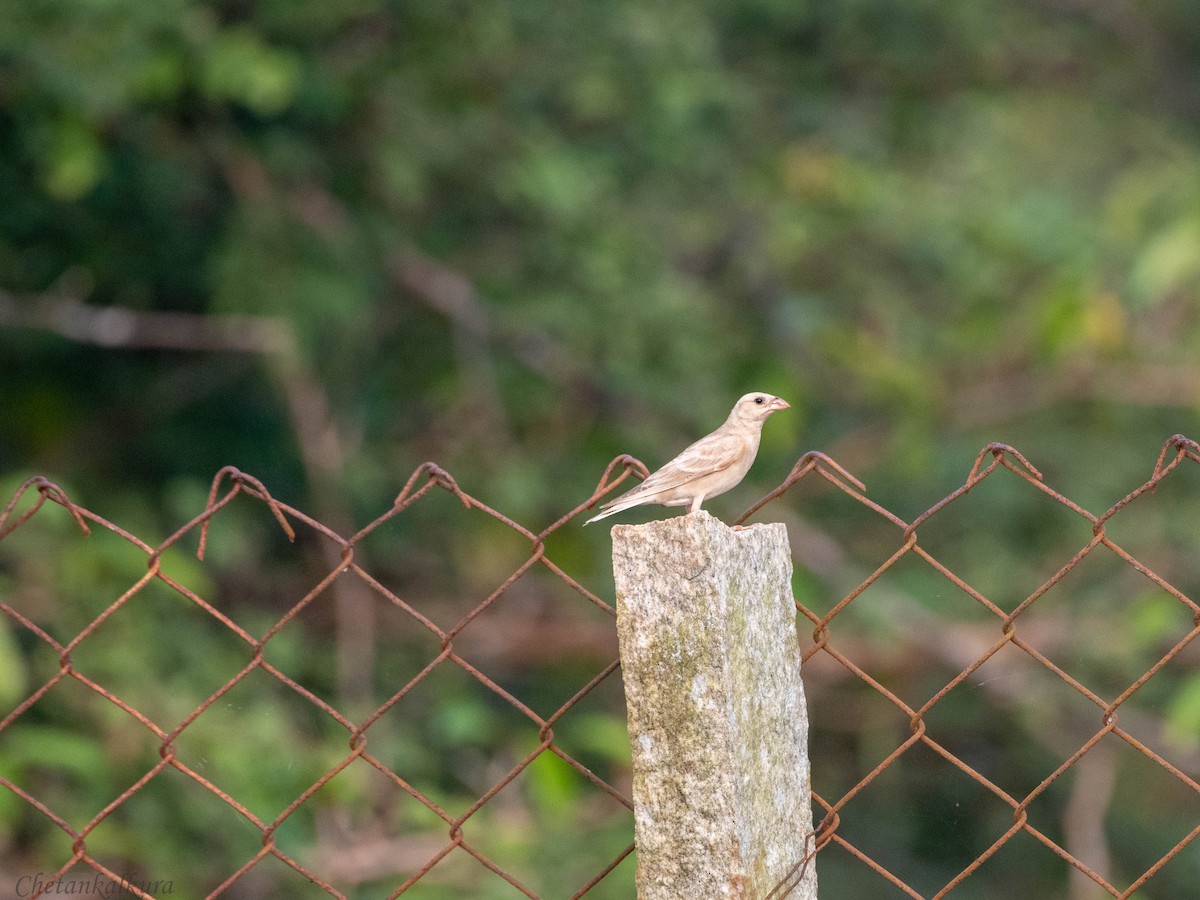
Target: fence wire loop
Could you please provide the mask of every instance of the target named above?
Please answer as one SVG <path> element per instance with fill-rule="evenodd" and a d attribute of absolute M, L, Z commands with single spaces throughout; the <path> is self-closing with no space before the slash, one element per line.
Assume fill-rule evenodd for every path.
<path fill-rule="evenodd" d="M 90 529 L 79 509 L 61 487 L 42 476 L 34 476 L 27 480 L 20 486 L 0 513 L 0 539 L 2 539 L 34 515 L 47 499 L 63 507 L 68 511 L 84 535 L 90 535 Z M 16 519 L 9 523 L 9 518 L 24 495 L 31 487 L 36 489 L 38 497 L 33 506 L 18 515 Z"/>
<path fill-rule="evenodd" d="M 648 477 L 649 472 L 646 466 L 638 459 L 623 453 L 609 463 L 596 487 L 587 499 L 572 509 L 566 512 L 534 537 L 534 544 L 545 540 L 546 536 L 560 528 L 585 510 L 591 510 L 595 503 L 632 473 L 642 479 Z M 611 473 L 618 466 L 622 466 L 622 473 L 615 479 L 610 481 Z"/>
<path fill-rule="evenodd" d="M 1161 480 L 1186 457 L 1200 463 L 1200 444 L 1193 440 L 1181 434 L 1175 434 L 1166 441 L 1157 459 L 1151 478 L 1152 485 L 1149 490 L 1154 491 Z M 1174 448 L 1176 452 L 1173 459 L 1164 465 L 1168 452 Z"/>
<path fill-rule="evenodd" d="M 408 479 L 393 502 L 393 509 L 401 509 L 405 508 L 425 493 L 428 488 L 435 484 L 451 493 L 467 508 L 471 508 L 471 498 L 463 491 L 450 473 L 432 461 L 427 461 L 419 466 Z M 425 484 L 414 492 L 415 485 L 424 476 L 426 480 Z"/>
<path fill-rule="evenodd" d="M 207 508 L 214 511 L 218 507 L 217 496 L 222 483 L 227 479 L 233 482 L 230 497 L 243 490 L 254 495 L 267 503 L 268 507 L 290 542 L 295 541 L 295 531 L 287 520 L 278 502 L 258 479 L 243 472 L 233 466 L 227 466 L 219 470 L 212 480 L 207 502 Z M 207 540 L 211 518 L 211 514 L 204 517 L 201 525 L 197 555 L 198 560 L 203 561 L 206 552 Z"/>
<path fill-rule="evenodd" d="M 757 501 L 735 520 L 734 525 L 741 525 L 751 516 L 763 507 L 782 496 L 795 484 L 811 472 L 815 471 L 827 481 L 850 495 L 866 493 L 866 485 L 824 452 L 812 450 L 805 453 L 798 459 L 785 479 L 780 485 Z"/>
<path fill-rule="evenodd" d="M 598 500 L 623 482 L 632 474 L 642 481 L 650 475 L 649 470 L 645 464 L 635 457 L 627 454 L 621 454 L 613 459 L 605 469 L 592 494 L 591 501 L 584 507 L 589 509 Z M 614 478 L 613 471 L 619 467 L 622 471 Z"/>
<path fill-rule="evenodd" d="M 821 451 L 809 451 L 801 459 L 811 461 L 826 479 L 837 483 L 838 477 L 851 485 L 859 492 L 866 492 L 865 484 L 849 472 L 833 459 Z M 832 469 L 837 477 L 830 473 L 827 469 Z"/>
<path fill-rule="evenodd" d="M 1042 473 L 1027 460 L 1025 456 L 1010 445 L 998 442 L 992 442 L 985 446 L 977 456 L 967 479 L 969 485 L 980 479 L 979 473 L 985 458 L 990 454 L 997 464 L 1005 464 L 1006 457 L 1012 457 L 1035 479 L 1040 482 L 1044 480 Z"/>

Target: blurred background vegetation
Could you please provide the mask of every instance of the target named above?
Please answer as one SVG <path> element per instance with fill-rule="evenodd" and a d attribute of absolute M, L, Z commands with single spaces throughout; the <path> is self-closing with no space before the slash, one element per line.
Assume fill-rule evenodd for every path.
<path fill-rule="evenodd" d="M 910 520 L 962 483 L 980 446 L 999 439 L 1020 448 L 1055 487 L 1098 514 L 1145 480 L 1169 435 L 1198 432 L 1200 313 L 1200 12 L 1190 0 L 916 0 L 595 2 L 315 0 L 8 0 L 0 5 L 0 480 L 4 498 L 35 472 L 154 546 L 199 512 L 212 474 L 229 463 L 260 478 L 275 495 L 347 535 L 382 513 L 418 463 L 436 459 L 473 495 L 536 531 L 587 499 L 610 458 L 627 451 L 655 466 L 718 423 L 741 392 L 768 389 L 794 404 L 767 425 L 759 461 L 744 485 L 709 506 L 727 521 L 780 481 L 803 450 L 820 448 L 867 482 L 869 496 Z M 930 712 L 929 731 L 1015 796 L 1024 797 L 1099 727 L 1099 711 L 1026 658 L 1001 654 Z M 1200 821 L 1197 792 L 1113 739 L 1031 806 L 1031 822 L 1124 888 Z M 259 671 L 182 733 L 178 753 L 267 821 L 345 754 L 344 730 Z M 180 595 L 153 584 L 77 647 L 75 665 L 170 728 L 250 659 L 247 645 Z M 1105 550 L 1030 610 L 1027 639 L 1110 701 L 1193 626 L 1187 608 Z M 844 811 L 842 833 L 928 896 L 1011 825 L 1009 808 L 920 747 Z M 158 760 L 158 740 L 69 678 L 0 735 L 0 774 L 27 786 L 78 829 Z M 459 671 L 441 670 L 369 733 L 379 756 L 448 809 L 460 813 L 537 743 L 536 729 Z M 631 816 L 548 755 L 473 818 L 470 840 L 539 893 L 568 896 L 632 840 Z M 841 646 L 913 706 L 921 704 L 999 634 L 995 618 L 928 566 L 909 558 L 847 609 Z M 353 897 L 384 896 L 444 845 L 446 826 L 366 766 L 352 766 L 286 820 L 277 840 Z M 1002 471 L 925 526 L 921 544 L 1003 608 L 1012 609 L 1091 538 L 1091 525 Z M 366 715 L 437 654 L 437 641 L 373 594 L 315 598 L 269 645 L 268 660 L 351 715 Z M 370 537 L 361 559 L 382 582 L 447 628 L 527 558 L 528 542 L 439 492 Z M 534 572 L 505 595 L 463 654 L 545 716 L 612 658 L 612 622 L 578 594 Z M 178 772 L 168 771 L 93 831 L 87 846 L 117 871 L 175 880 L 176 896 L 204 896 L 260 848 L 260 833 Z M 65 643 L 145 572 L 145 556 L 110 534 L 81 538 L 67 514 L 50 507 L 0 544 L 2 600 Z M 332 568 L 328 549 L 309 531 L 289 546 L 262 506 L 240 500 L 220 515 L 205 563 L 174 550 L 164 569 L 258 636 Z M 787 521 L 796 544 L 796 597 L 822 614 L 901 546 L 900 530 L 829 488 L 805 482 L 759 516 Z M 809 674 L 815 787 L 833 800 L 909 734 L 904 716 L 817 656 Z M 1200 590 L 1194 511 L 1200 485 L 1190 466 L 1112 521 L 1112 537 L 1192 597 Z M 1190 648 L 1130 700 L 1122 722 L 1193 778 L 1200 777 L 1200 686 Z M 1098 897 L 1030 837 L 993 856 L 954 896 Z M 629 779 L 619 684 L 608 684 L 556 729 L 569 751 L 619 786 Z M 0 791 L 0 876 L 56 869 L 71 857 L 70 841 L 16 795 Z M 56 653 L 10 617 L 0 617 L 0 703 L 7 712 L 59 670 Z M 576 579 L 612 598 L 604 526 L 556 533 L 549 554 Z M 459 852 L 413 889 L 419 897 L 510 897 L 516 893 Z M 903 896 L 844 852 L 831 848 L 817 866 L 825 894 L 847 898 Z M 231 897 L 295 897 L 312 887 L 270 858 L 228 892 Z M 1200 850 L 1189 846 L 1137 896 L 1188 897 L 1200 881 Z M 594 890 L 597 897 L 632 897 L 632 858 Z"/>

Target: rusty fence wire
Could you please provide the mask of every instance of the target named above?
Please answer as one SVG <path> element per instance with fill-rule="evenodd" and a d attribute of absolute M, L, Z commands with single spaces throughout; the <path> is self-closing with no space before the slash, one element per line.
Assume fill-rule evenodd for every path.
<path fill-rule="evenodd" d="M 58 635 L 15 590 L 0 595 L 0 609 L 24 653 L 53 655 L 52 673 L 0 716 L 0 785 L 8 794 L 0 809 L 0 836 L 19 863 L 0 861 L 0 878 L 17 878 L 5 865 L 40 871 L 21 896 L 40 896 L 83 874 L 110 879 L 135 897 L 162 896 L 153 883 L 128 880 L 131 850 L 117 850 L 105 828 L 146 797 L 155 782 L 174 777 L 227 811 L 252 832 L 256 849 L 228 871 L 212 872 L 212 884 L 189 886 L 187 895 L 254 896 L 261 871 L 283 867 L 317 896 L 358 897 L 361 881 L 342 873 L 355 865 L 350 848 L 339 862 L 298 851 L 286 834 L 307 803 L 326 802 L 342 773 L 363 768 L 419 807 L 441 836 L 428 844 L 428 829 L 404 872 L 374 878 L 375 896 L 485 896 L 482 892 L 456 894 L 440 877 L 451 866 L 467 864 L 501 891 L 486 896 L 614 897 L 615 870 L 632 885 L 633 821 L 627 777 L 598 774 L 559 733 L 588 697 L 620 683 L 616 656 L 570 685 L 568 699 L 539 714 L 505 678 L 462 648 L 464 635 L 492 627 L 513 587 L 534 570 L 549 578 L 574 602 L 599 613 L 613 630 L 614 604 L 582 583 L 547 552 L 547 541 L 631 476 L 644 477 L 647 469 L 633 457 L 620 456 L 609 464 L 592 495 L 539 532 L 525 527 L 463 490 L 449 473 L 429 462 L 415 470 L 386 513 L 348 537 L 274 497 L 260 481 L 231 467 L 216 474 L 203 511 L 156 545 L 78 504 L 57 484 L 39 476 L 24 483 L 0 513 L 0 564 L 5 544 L 57 507 L 70 517 L 81 541 L 100 529 L 139 557 L 145 571 L 69 635 Z M 804 858 L 769 898 L 786 897 L 805 866 L 817 865 L 824 896 L 971 897 L 990 861 L 1020 867 L 1023 857 L 1003 855 L 1017 846 L 1023 854 L 1045 854 L 1071 871 L 1071 899 L 1100 895 L 1127 898 L 1154 885 L 1156 877 L 1200 835 L 1200 802 L 1184 832 L 1153 852 L 1153 862 L 1121 881 L 1112 873 L 1123 867 L 1077 850 L 1058 825 L 1030 812 L 1042 797 L 1059 793 L 1069 773 L 1120 744 L 1167 778 L 1166 795 L 1200 801 L 1196 760 L 1170 759 L 1169 745 L 1121 718 L 1133 698 L 1182 655 L 1200 632 L 1200 606 L 1183 590 L 1128 552 L 1110 533 L 1112 520 L 1148 497 L 1185 461 L 1200 462 L 1200 446 L 1177 435 L 1166 443 L 1149 479 L 1102 514 L 1094 514 L 1054 489 L 1017 450 L 999 443 L 983 448 L 963 485 L 908 522 L 869 497 L 862 483 L 823 453 L 803 455 L 784 482 L 746 512 L 738 523 L 759 515 L 764 506 L 792 516 L 797 504 L 780 500 L 802 482 L 824 485 L 893 535 L 895 546 L 846 592 L 815 603 L 812 591 L 797 595 L 804 667 L 814 721 L 820 723 L 826 684 L 854 684 L 881 706 L 897 738 L 879 738 L 858 756 L 870 768 L 828 774 L 842 747 L 821 747 L 823 732 L 817 727 L 812 748 L 816 830 L 795 838 Z M 1072 663 L 1045 650 L 1030 615 L 1093 554 L 1108 553 L 1179 607 L 1182 625 L 1147 667 L 1119 686 L 1088 687 Z M 968 493 L 1001 472 L 1086 525 L 1088 538 L 1010 609 L 974 585 L 920 539 L 934 523 L 945 520 Z M 511 532 L 523 547 L 505 579 L 445 626 L 374 571 L 360 550 L 368 538 L 442 491 L 467 511 Z M 937 713 L 980 678 L 980 670 L 1016 653 L 1093 710 L 1094 721 L 1033 787 L 1019 791 L 1002 782 L 986 752 L 939 737 Z M 414 674 L 390 685 L 384 699 L 363 713 L 342 708 L 270 655 L 294 622 L 331 598 L 331 586 L 348 578 L 428 639 L 431 649 Z M 270 817 L 258 802 L 231 794 L 204 761 L 183 748 L 189 729 L 248 685 L 259 690 L 264 678 L 340 738 L 321 772 Z M 387 743 L 397 733 L 380 725 L 428 681 L 450 669 L 522 721 L 529 736 L 527 752 L 488 773 L 489 784 L 464 808 L 450 806 L 440 791 L 413 778 Z M 164 590 L 238 643 L 241 667 L 197 703 L 174 707 L 174 716 L 107 683 L 79 659 L 83 650 L 112 638 L 108 626 L 152 590 Z M 599 859 L 579 882 L 539 888 L 490 849 L 488 816 L 507 791 L 547 760 L 567 768 L 628 836 L 620 850 Z M 265 627 L 253 631 L 164 561 L 187 545 L 203 561 L 210 536 L 222 527 L 224 511 L 238 498 L 263 508 L 290 540 L 300 531 L 334 550 L 329 564 Z M 1007 822 L 944 883 L 854 820 L 873 790 L 898 775 L 918 753 L 967 781 L 1007 815 Z M 76 707 L 95 703 L 152 742 L 157 759 L 94 809 L 65 808 L 64 793 L 35 768 L 4 767 L 7 740 L 39 713 L 41 700 L 74 684 Z M 944 682 L 921 684 L 918 700 L 890 676 L 896 660 L 880 660 L 861 636 L 863 620 L 854 616 L 885 578 L 912 563 L 931 571 L 983 618 L 986 639 L 973 627 L 968 638 L 911 609 L 893 610 L 891 619 L 920 619 L 931 646 L 946 647 L 954 670 Z M 63 851 L 55 859 L 19 857 L 20 834 L 41 829 L 56 834 Z M 1107 804 L 1083 812 L 1084 826 L 1105 831 Z M 974 700 L 1001 707 L 1013 700 L 998 693 L 981 693 Z M 289 747 L 279 747 L 264 765 L 286 765 Z M 836 879 L 853 868 L 859 888 L 840 887 Z M 993 883 L 1020 885 L 1020 875 L 1007 872 Z M 578 831 L 583 823 L 557 823 L 552 827 Z M 170 822 L 172 810 L 157 810 L 157 821 Z M 919 798 L 928 780 L 908 787 Z M 240 734 L 227 739 L 236 754 Z"/>
<path fill-rule="evenodd" d="M 812 625 L 811 644 L 802 651 L 803 667 L 810 668 L 821 657 L 888 702 L 908 733 L 893 747 L 880 748 L 878 763 L 839 795 L 827 796 L 821 785 L 818 763 L 814 762 L 814 806 L 824 813 L 800 863 L 769 895 L 771 900 L 789 895 L 806 866 L 836 847 L 879 876 L 869 895 L 880 898 L 889 884 L 899 896 L 939 899 L 966 887 L 975 873 L 1024 835 L 1073 868 L 1070 897 L 1135 897 L 1200 835 L 1200 768 L 1191 752 L 1186 771 L 1149 744 L 1170 743 L 1142 716 L 1129 729 L 1119 722 L 1131 699 L 1182 654 L 1200 633 L 1200 604 L 1131 554 L 1109 534 L 1113 519 L 1149 496 L 1185 461 L 1200 462 L 1200 445 L 1180 434 L 1167 440 L 1148 479 L 1099 515 L 1089 511 L 1048 485 L 1041 472 L 1013 447 L 994 442 L 979 453 L 965 483 L 909 522 L 868 498 L 862 484 L 826 455 L 811 452 L 799 460 L 784 483 L 744 514 L 743 521 L 812 473 L 894 526 L 900 546 L 822 615 L 798 602 L 799 614 Z M 1092 707 L 1091 726 L 1031 790 L 1018 794 L 997 783 L 940 740 L 930 722 L 934 708 L 1005 651 L 1024 654 L 1056 684 L 1066 687 Z M 923 891 L 911 885 L 912 875 L 885 864 L 844 834 L 843 818 L 853 812 L 854 802 L 919 748 L 926 748 L 1009 810 L 1010 822 L 945 883 Z M 960 670 L 918 703 L 907 702 L 860 664 L 839 637 L 847 613 L 884 575 L 907 559 L 929 567 L 986 614 L 992 636 L 968 652 Z M 1049 576 L 1008 611 L 969 583 L 920 544 L 920 530 L 995 473 L 1004 471 L 1085 523 L 1089 533 L 1083 546 L 1060 561 Z M 1070 674 L 1072 659 L 1052 658 L 1031 639 L 1031 611 L 1072 576 L 1090 556 L 1107 552 L 1156 588 L 1181 610 L 1173 636 L 1161 641 L 1150 666 L 1101 693 Z M 1162 793 L 1191 811 L 1179 839 L 1144 851 L 1152 861 L 1123 882 L 1115 883 L 1107 853 L 1100 853 L 1099 869 L 1065 847 L 1056 822 L 1032 821 L 1031 806 L 1065 781 L 1068 773 L 1117 741 L 1166 775 Z M 1088 807 L 1086 830 L 1097 836 L 1092 843 L 1104 846 L 1108 798 Z M 1021 874 L 1010 871 L 994 883 L 1020 892 Z M 1036 848 L 1026 846 L 1006 864 L 1027 865 Z M 1194 846 L 1188 877 L 1180 880 L 1197 892 Z M 1077 789 L 1107 793 L 1105 788 L 1080 779 Z M 1049 732 L 1061 727 L 1061 722 L 1045 721 L 1039 727 Z M 846 644 L 854 646 L 853 632 L 847 628 Z M 956 638 L 945 628 L 944 641 Z M 1153 896 L 1182 897 L 1178 892 Z M 1116 656 L 1119 646 L 1107 648 Z"/>
<path fill-rule="evenodd" d="M 645 468 L 631 457 L 618 457 L 607 469 L 593 497 L 536 534 L 463 491 L 449 473 L 429 462 L 414 471 L 388 511 L 353 535 L 343 536 L 297 509 L 275 499 L 258 479 L 229 467 L 215 476 L 204 510 L 156 547 L 73 501 L 62 488 L 40 476 L 26 481 L 0 514 L 0 542 L 27 527 L 49 502 L 65 508 L 83 536 L 102 528 L 145 555 L 146 573 L 68 640 L 59 640 L 5 597 L 0 609 L 23 633 L 54 653 L 58 671 L 0 719 L 0 758 L 5 734 L 63 681 L 74 681 L 142 726 L 156 741 L 159 761 L 84 821 L 75 823 L 26 785 L 0 774 L 0 784 L 60 830 L 70 840 L 70 852 L 22 883 L 24 896 L 41 896 L 70 875 L 73 888 L 87 880 L 76 877 L 82 867 L 140 897 L 155 897 L 153 886 L 109 865 L 88 843 L 94 832 L 168 770 L 176 770 L 236 812 L 258 832 L 260 848 L 239 867 L 223 874 L 208 896 L 239 896 L 238 885 L 266 860 L 276 859 L 332 897 L 349 896 L 315 867 L 286 852 L 276 837 L 299 809 L 352 764 L 367 764 L 444 823 L 445 839 L 405 878 L 398 879 L 386 896 L 396 897 L 414 887 L 451 855 L 467 855 L 523 896 L 539 896 L 475 844 L 472 819 L 544 754 L 553 754 L 619 807 L 632 810 L 627 795 L 593 773 L 556 742 L 555 726 L 580 700 L 617 672 L 617 658 L 578 685 L 576 692 L 549 716 L 542 716 L 457 651 L 455 641 L 534 566 L 547 570 L 582 601 L 615 618 L 613 606 L 578 582 L 546 555 L 545 540 L 634 470 L 644 476 Z M 449 666 L 465 673 L 495 699 L 521 714 L 537 736 L 536 746 L 503 773 L 463 811 L 451 811 L 381 760 L 370 743 L 371 728 L 440 668 Z M 273 818 L 265 819 L 205 774 L 203 765 L 179 752 L 176 744 L 193 724 L 256 672 L 268 675 L 344 732 L 344 753 Z M 101 639 L 100 629 L 157 581 L 214 619 L 244 644 L 245 665 L 175 723 L 159 721 L 88 674 L 74 659 L 81 647 Z M 359 578 L 377 596 L 434 637 L 438 648 L 416 673 L 364 717 L 353 719 L 266 658 L 266 650 L 305 608 L 324 599 L 331 584 L 346 576 Z M 528 553 L 507 579 L 470 608 L 457 622 L 446 629 L 376 578 L 358 560 L 355 549 L 371 534 L 437 491 L 449 492 L 464 508 L 502 524 L 527 542 Z M 213 602 L 171 575 L 163 556 L 192 534 L 198 542 L 197 558 L 204 560 L 211 527 L 239 494 L 265 505 L 286 537 L 294 540 L 297 527 L 306 528 L 337 548 L 337 563 L 260 635 L 252 634 Z M 629 845 L 603 864 L 586 883 L 563 889 L 563 896 L 585 895 L 632 853 L 632 814 L 628 814 Z M 277 750 L 286 759 L 288 747 Z"/>

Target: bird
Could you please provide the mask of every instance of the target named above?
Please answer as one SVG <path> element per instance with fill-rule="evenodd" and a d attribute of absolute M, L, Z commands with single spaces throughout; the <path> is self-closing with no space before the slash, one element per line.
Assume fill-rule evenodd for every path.
<path fill-rule="evenodd" d="M 742 480 L 757 455 L 763 423 L 773 412 L 790 408 L 790 404 L 778 397 L 767 393 L 755 392 L 743 395 L 736 403 L 725 422 L 713 432 L 690 445 L 674 458 L 626 493 L 601 505 L 601 512 L 586 521 L 585 525 L 639 505 L 690 506 L 689 514 L 698 511 L 705 500 L 730 490 Z"/>

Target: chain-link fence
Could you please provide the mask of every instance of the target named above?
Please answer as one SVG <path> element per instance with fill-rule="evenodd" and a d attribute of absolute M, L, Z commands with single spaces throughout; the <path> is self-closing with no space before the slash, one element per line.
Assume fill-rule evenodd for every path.
<path fill-rule="evenodd" d="M 74 502 L 62 488 L 41 477 L 26 481 L 0 514 L 0 609 L 21 679 L 0 674 L 0 746 L 0 879 L 19 896 L 120 888 L 135 896 L 224 896 L 615 897 L 632 895 L 633 818 L 626 771 L 610 727 L 621 713 L 612 603 L 574 577 L 571 546 L 547 550 L 597 500 L 646 467 L 624 455 L 611 462 L 592 495 L 542 530 L 530 530 L 469 494 L 436 464 L 420 466 L 385 513 L 349 537 L 274 498 L 260 481 L 231 468 L 217 474 L 202 512 L 156 545 Z M 983 449 L 964 484 L 909 522 L 887 509 L 835 461 L 818 452 L 802 456 L 786 480 L 738 520 L 745 521 L 768 504 L 789 524 L 798 559 L 796 592 L 813 729 L 813 799 L 820 825 L 807 841 L 826 896 L 988 897 L 1001 885 L 1019 891 L 1035 869 L 1065 897 L 1152 897 L 1157 884 L 1197 883 L 1192 841 L 1200 832 L 1199 706 L 1188 650 L 1200 630 L 1200 605 L 1115 538 L 1112 524 L 1143 504 L 1185 460 L 1200 462 L 1200 447 L 1178 435 L 1167 442 L 1149 479 L 1099 515 L 1054 490 L 1017 450 L 997 443 Z M 509 572 L 496 585 L 462 599 L 445 622 L 377 567 L 364 545 L 438 496 L 449 497 L 473 520 L 506 533 L 512 556 L 485 562 L 482 551 L 458 562 Z M 1085 526 L 1082 540 L 1027 591 L 1006 567 L 970 578 L 939 549 L 938 526 L 999 471 L 1016 476 L 987 521 L 1002 521 L 1014 486 Z M 322 551 L 288 572 L 296 598 L 251 626 L 228 601 L 239 585 L 207 581 L 184 563 L 183 545 L 195 540 L 201 561 L 237 502 L 267 511 L 285 537 Z M 416 633 L 386 664 L 363 656 L 386 690 L 364 706 L 364 690 L 330 689 L 294 632 L 347 626 L 331 608 L 355 590 L 395 618 L 396 632 Z M 488 635 L 535 629 L 548 603 L 571 605 L 604 635 L 580 664 L 556 670 L 554 689 L 523 682 L 519 664 L 486 650 Z M 130 683 L 107 659 L 140 653 L 137 634 L 117 627 L 138 604 L 195 619 L 196 649 L 166 649 L 166 664 Z M 106 536 L 140 571 L 123 590 L 97 599 L 89 588 L 110 579 L 47 548 L 36 528 L 57 508 L 73 534 L 59 533 L 60 546 Z M 204 883 L 183 884 L 146 842 L 196 816 L 203 823 L 192 849 L 206 853 Z M 1075 592 L 1074 579 L 1103 553 L 1120 565 L 1120 578 L 1104 569 L 1083 593 L 1109 586 L 1118 594 L 1111 606 L 1038 619 L 1038 611 Z M 796 513 L 799 483 L 837 488 L 811 492 L 823 505 L 838 497 L 858 518 L 850 535 L 818 534 Z M 217 652 L 236 660 L 232 670 L 187 688 L 188 668 Z M 287 742 L 254 724 L 281 706 L 303 725 Z M 438 714 L 448 690 L 484 695 L 462 722 Z M 75 616 L 52 616 L 60 583 L 86 598 Z M 72 789 L 90 767 L 112 767 L 100 793 Z M 104 731 L 103 753 L 70 747 L 93 728 Z M 1124 644 L 1094 647 L 1101 664 L 1076 648 L 1093 633 Z M 1096 629 L 1094 619 L 1136 607 L 1136 620 Z M 540 649 L 548 660 L 572 652 L 560 631 Z M 517 736 L 483 754 L 490 727 Z M 242 834 L 222 843 L 224 856 L 205 849 L 216 831 Z M 258 793 L 259 780 L 288 801 L 281 807 Z M 252 772 L 250 783 L 227 774 L 237 764 Z M 583 708 L 604 694 L 605 716 Z M 538 803 L 513 801 L 522 789 L 540 795 Z M 544 588 L 554 599 L 524 603 Z M 1129 588 L 1129 572 L 1150 591 Z M 771 895 L 785 897 L 794 875 Z"/>
<path fill-rule="evenodd" d="M 835 846 L 874 872 L 900 896 L 942 898 L 962 887 L 992 858 L 1027 835 L 1078 873 L 1070 897 L 1133 897 L 1200 835 L 1198 767 L 1186 740 L 1174 740 L 1176 752 L 1188 760 L 1182 768 L 1153 747 L 1173 744 L 1155 717 L 1135 714 L 1130 728 L 1118 723 L 1132 698 L 1184 652 L 1200 633 L 1200 607 L 1182 590 L 1138 560 L 1109 534 L 1113 518 L 1150 495 L 1185 459 L 1200 463 L 1200 446 L 1178 434 L 1166 442 L 1149 479 L 1100 514 L 1094 514 L 1047 485 L 1041 473 L 1018 451 L 1004 444 L 990 444 L 978 455 L 965 483 L 909 523 L 868 498 L 861 483 L 819 452 L 802 457 L 784 483 L 752 508 L 743 519 L 781 495 L 804 476 L 814 472 L 895 527 L 900 546 L 821 616 L 799 602 L 798 611 L 813 625 L 811 642 L 801 654 L 806 672 L 820 656 L 887 701 L 903 721 L 907 736 L 840 794 L 827 796 L 820 782 L 820 762 L 814 762 L 814 803 L 825 813 L 816 830 L 815 855 Z M 853 801 L 918 749 L 925 747 L 1009 811 L 1011 821 L 947 881 L 919 891 L 902 868 L 885 864 L 844 834 L 840 821 Z M 990 778 L 968 759 L 981 754 L 956 751 L 939 739 L 932 721 L 936 707 L 989 663 L 1005 653 L 1025 654 L 1049 679 L 1081 697 L 1092 711 L 1079 737 L 1053 742 L 1062 758 L 1031 789 L 1018 793 Z M 1086 541 L 1010 609 L 1003 608 L 933 555 L 917 538 L 922 528 L 999 470 L 1004 470 L 1089 526 Z M 974 647 L 944 647 L 962 668 L 918 703 L 907 702 L 854 657 L 852 647 L 842 646 L 837 628 L 855 602 L 891 570 L 909 560 L 934 570 L 969 603 L 986 612 L 992 635 L 979 641 L 986 628 L 971 636 Z M 1094 690 L 1071 674 L 1072 663 L 1040 650 L 1030 611 L 1065 583 L 1094 554 L 1107 553 L 1145 580 L 1183 614 L 1157 631 L 1150 664 L 1126 680 L 1107 671 L 1107 687 Z M 1034 821 L 1030 807 L 1066 781 L 1068 773 L 1089 763 L 1102 763 L 1110 773 L 1114 740 L 1164 773 L 1166 784 L 1147 791 L 1173 794 L 1187 824 L 1176 840 L 1140 849 L 1151 861 L 1117 884 L 1104 830 L 1131 830 L 1133 818 L 1110 813 L 1112 774 L 1097 778 L 1077 775 L 1074 791 L 1078 802 L 1064 813 L 1091 819 L 1065 828 L 1053 819 Z M 1084 853 L 1071 852 L 1062 837 L 1076 832 L 1091 834 L 1091 841 L 1079 841 Z M 1025 843 L 1007 862 L 1023 866 L 1038 849 Z M 995 885 L 1021 885 L 1020 875 L 1012 873 L 991 879 Z M 1050 718 L 1034 726 L 1048 733 L 1068 728 Z M 771 896 L 785 897 L 795 877 L 786 879 Z M 1097 647 L 1101 654 L 1120 657 L 1121 646 Z M 1195 885 L 1196 859 L 1191 860 L 1187 877 Z M 955 631 L 945 628 L 940 637 L 954 642 Z M 1098 859 L 1091 864 L 1083 858 L 1089 848 Z M 1109 576 L 1116 591 L 1127 589 Z M 1123 636 L 1114 628 L 1109 640 Z M 1011 705 L 1010 696 L 996 704 Z"/>

